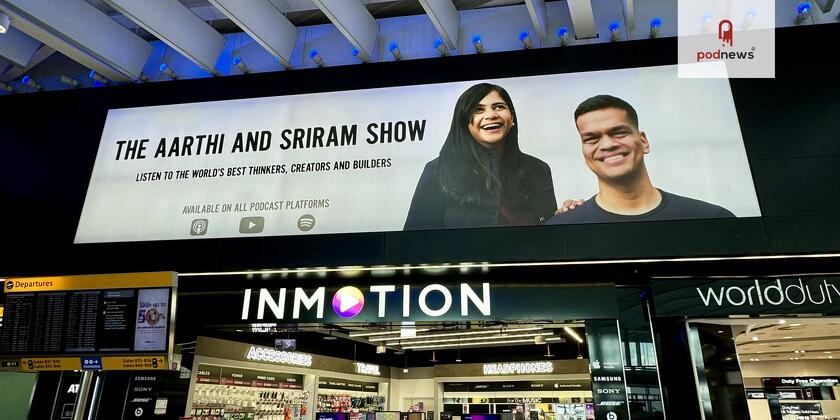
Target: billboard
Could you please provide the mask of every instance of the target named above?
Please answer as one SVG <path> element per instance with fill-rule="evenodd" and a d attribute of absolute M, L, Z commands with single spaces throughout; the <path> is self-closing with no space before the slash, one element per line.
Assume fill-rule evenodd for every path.
<path fill-rule="evenodd" d="M 320 93 L 110 110 L 108 114 L 75 240 L 84 243 L 396 231 L 401 230 L 646 221 L 761 216 L 728 80 L 680 80 L 675 65 Z M 564 212 L 560 209 L 565 199 L 585 199 L 584 203 Z"/>

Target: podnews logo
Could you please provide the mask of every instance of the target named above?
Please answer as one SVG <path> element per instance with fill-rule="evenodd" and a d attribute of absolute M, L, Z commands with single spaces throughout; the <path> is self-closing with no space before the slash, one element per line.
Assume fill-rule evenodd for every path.
<path fill-rule="evenodd" d="M 756 48 L 754 46 L 748 51 L 726 51 L 719 49 L 716 51 L 706 51 L 698 50 L 696 54 L 696 61 L 701 62 L 709 60 L 754 60 Z M 725 48 L 734 48 L 734 26 L 730 20 L 724 19 L 719 22 L 718 27 L 718 40 L 721 41 L 721 46 Z"/>

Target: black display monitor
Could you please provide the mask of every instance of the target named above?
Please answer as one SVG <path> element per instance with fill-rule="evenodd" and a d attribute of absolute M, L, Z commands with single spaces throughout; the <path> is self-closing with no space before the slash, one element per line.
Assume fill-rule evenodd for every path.
<path fill-rule="evenodd" d="M 469 404 L 468 408 L 468 412 L 471 414 L 478 414 L 489 413 L 490 411 L 490 405 L 488 404 Z M 479 420 L 485 420 L 483 419 L 476 419 Z M 492 419 L 495 420 L 499 420 L 497 419 Z"/>

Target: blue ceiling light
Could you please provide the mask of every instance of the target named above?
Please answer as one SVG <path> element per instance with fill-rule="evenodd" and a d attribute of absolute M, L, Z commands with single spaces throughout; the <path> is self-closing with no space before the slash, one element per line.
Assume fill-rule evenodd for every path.
<path fill-rule="evenodd" d="M 166 75 L 172 79 L 178 79 L 177 75 L 172 69 L 168 67 L 166 63 L 162 63 L 159 67 L 160 72 L 165 75 Z"/>
<path fill-rule="evenodd" d="M 477 53 L 482 53 L 484 49 L 483 48 L 482 38 L 480 34 L 476 34 L 472 36 L 472 43 Z"/>
<path fill-rule="evenodd" d="M 391 53 L 394 57 L 395 60 L 399 60 L 402 58 L 400 49 L 398 43 L 394 41 L 390 43 L 388 48 Z"/>
<path fill-rule="evenodd" d="M 368 58 L 367 54 L 363 52 L 359 49 L 354 47 L 351 52 L 353 56 L 357 58 L 363 62 L 368 62 Z"/>
<path fill-rule="evenodd" d="M 235 65 L 239 68 L 242 73 L 249 73 L 249 69 L 240 56 L 238 56 L 238 55 L 234 57 L 232 61 L 234 65 Z"/>
<path fill-rule="evenodd" d="M 620 33 L 621 25 L 619 21 L 613 21 L 609 23 L 608 28 L 610 33 L 610 37 L 611 41 L 617 41 L 619 40 L 621 35 Z"/>
<path fill-rule="evenodd" d="M 433 47 L 439 51 L 441 55 L 441 56 L 445 56 L 449 54 L 449 50 L 440 37 L 439 37 L 435 39 L 433 43 Z"/>
<path fill-rule="evenodd" d="M 797 6 L 797 13 L 800 14 L 809 13 L 811 9 L 811 5 L 809 2 L 805 2 L 800 4 Z"/>
<path fill-rule="evenodd" d="M 316 63 L 317 66 L 321 67 L 323 64 L 322 58 L 321 57 L 316 49 L 311 49 L 308 55 L 311 60 Z"/>
<path fill-rule="evenodd" d="M 62 83 L 70 86 L 76 88 L 80 87 L 80 82 L 77 80 L 69 76 L 65 75 L 61 75 L 60 80 Z"/>
<path fill-rule="evenodd" d="M 650 38 L 655 38 L 658 36 L 661 29 L 662 23 L 662 19 L 658 17 L 655 17 L 651 19 L 650 24 L 650 35 L 649 33 Z"/>
<path fill-rule="evenodd" d="M 808 2 L 803 2 L 798 5 L 797 8 L 796 24 L 800 25 L 806 23 L 811 16 L 811 4 Z"/>
<path fill-rule="evenodd" d="M 21 80 L 23 84 L 33 88 L 34 89 L 38 91 L 40 91 L 44 88 L 39 84 L 28 75 L 25 75 Z"/>
<path fill-rule="evenodd" d="M 89 74 L 89 78 L 94 81 L 93 82 L 93 87 L 97 87 L 107 85 L 109 81 L 103 76 L 95 72 L 95 70 L 91 70 Z"/>
<path fill-rule="evenodd" d="M 519 35 L 519 40 L 522 42 L 525 49 L 529 49 L 532 47 L 532 43 L 530 35 L 528 31 L 521 31 Z"/>
<path fill-rule="evenodd" d="M 569 31 L 567 27 L 565 26 L 560 26 L 557 31 L 556 34 L 560 41 L 563 46 L 567 45 L 569 38 Z"/>

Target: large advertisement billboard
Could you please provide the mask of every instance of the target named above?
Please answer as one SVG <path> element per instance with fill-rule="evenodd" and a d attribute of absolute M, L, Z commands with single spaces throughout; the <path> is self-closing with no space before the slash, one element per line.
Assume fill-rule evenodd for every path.
<path fill-rule="evenodd" d="M 394 231 L 400 230 L 647 221 L 761 216 L 728 80 L 678 80 L 676 66 L 666 66 L 308 94 L 111 110 L 108 114 L 75 241 L 84 243 Z M 587 200 L 569 211 L 560 209 L 567 198 Z"/>

